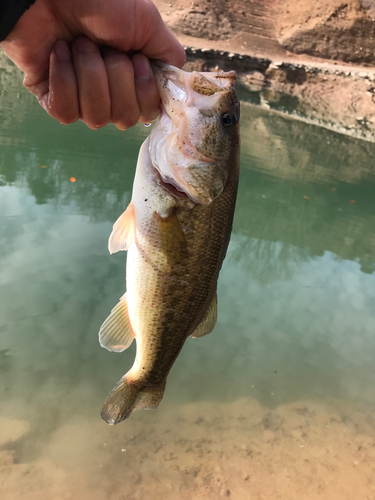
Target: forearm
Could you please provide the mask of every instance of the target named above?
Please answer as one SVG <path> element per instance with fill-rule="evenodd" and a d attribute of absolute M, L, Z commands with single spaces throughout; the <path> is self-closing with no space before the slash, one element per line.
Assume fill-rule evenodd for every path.
<path fill-rule="evenodd" d="M 36 1 L 34 0 L 0 0 L 0 42 L 4 40 L 10 33 L 23 13 Z"/>

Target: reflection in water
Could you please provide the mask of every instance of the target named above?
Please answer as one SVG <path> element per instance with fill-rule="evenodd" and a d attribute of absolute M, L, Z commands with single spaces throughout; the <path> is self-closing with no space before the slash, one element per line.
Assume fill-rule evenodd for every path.
<path fill-rule="evenodd" d="M 311 497 L 368 499 L 375 494 L 373 462 L 375 458 L 375 336 L 375 258 L 375 224 L 373 162 L 375 145 L 358 141 L 244 106 L 242 171 L 233 236 L 219 282 L 219 319 L 215 331 L 205 338 L 188 341 L 173 368 L 162 407 L 155 412 L 139 412 L 122 425 L 112 428 L 101 422 L 99 412 L 114 379 L 118 379 L 133 362 L 134 349 L 117 356 L 98 347 L 97 329 L 124 290 L 124 255 L 109 256 L 106 248 L 111 226 L 128 202 L 139 144 L 148 131 L 142 126 L 122 134 L 110 127 L 94 133 L 79 124 L 65 128 L 51 121 L 27 93 L 14 104 L 19 86 L 9 87 L 1 102 L 0 173 L 0 499 L 5 500 L 55 498 L 127 500 L 146 498 L 189 499 L 248 498 L 299 500 L 309 490 Z"/>

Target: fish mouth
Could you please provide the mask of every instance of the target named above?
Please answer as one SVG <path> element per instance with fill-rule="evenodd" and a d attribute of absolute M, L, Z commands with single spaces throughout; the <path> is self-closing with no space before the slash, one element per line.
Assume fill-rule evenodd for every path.
<path fill-rule="evenodd" d="M 159 92 L 163 93 L 163 89 L 167 84 L 169 80 L 186 92 L 188 87 L 199 94 L 204 95 L 212 95 L 217 92 L 234 89 L 237 73 L 234 71 L 198 72 L 196 71 L 188 72 L 158 60 L 153 60 L 151 63 L 154 74 L 159 88 Z"/>
<path fill-rule="evenodd" d="M 218 100 L 223 91 L 233 90 L 237 75 L 235 71 L 222 72 L 200 72 L 194 71 L 190 73 L 168 64 L 158 61 L 152 61 L 152 68 L 164 109 L 176 127 L 185 114 L 186 106 L 198 106 L 209 96 L 215 96 Z"/>

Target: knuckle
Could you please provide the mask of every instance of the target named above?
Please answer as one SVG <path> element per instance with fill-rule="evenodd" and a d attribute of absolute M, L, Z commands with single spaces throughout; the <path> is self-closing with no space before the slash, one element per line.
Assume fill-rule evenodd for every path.
<path fill-rule="evenodd" d="M 38 83 L 33 82 L 29 78 L 25 77 L 23 81 L 23 84 L 26 89 L 30 92 L 35 95 L 39 102 L 40 102 L 47 97 L 44 96 L 48 95 L 49 88 L 49 84 L 48 79 Z"/>
<path fill-rule="evenodd" d="M 47 110 L 48 114 L 57 120 L 63 125 L 67 125 L 76 121 L 79 119 L 79 113 L 78 109 L 73 106 L 69 108 L 63 107 L 61 102 L 55 102 L 52 99 L 46 106 L 42 106 Z"/>
<path fill-rule="evenodd" d="M 110 121 L 107 121 L 100 123 L 95 126 L 95 129 L 99 129 L 105 127 L 109 122 Z"/>
<path fill-rule="evenodd" d="M 45 111 L 52 116 L 51 111 L 54 112 L 51 109 L 49 98 L 49 96 L 50 95 L 46 94 L 43 96 L 38 98 L 38 101 L 40 105 Z"/>
<path fill-rule="evenodd" d="M 127 130 L 127 127 L 125 127 L 121 124 L 115 123 L 114 124 L 118 130 L 123 131 Z"/>
<path fill-rule="evenodd" d="M 74 51 L 78 53 L 80 53 L 99 52 L 99 50 L 97 46 L 90 38 L 83 35 L 77 37 L 72 46 Z"/>
<path fill-rule="evenodd" d="M 113 122 L 117 128 L 121 130 L 125 130 L 129 128 L 134 127 L 138 122 L 140 117 L 139 113 L 134 113 L 134 114 L 116 119 L 113 120 Z"/>
<path fill-rule="evenodd" d="M 64 125 L 69 125 L 67 124 L 73 123 L 79 119 L 79 116 L 77 115 L 60 112 L 57 111 L 53 109 L 49 109 L 48 111 L 49 115 Z"/>
<path fill-rule="evenodd" d="M 95 54 L 94 56 L 83 58 L 76 62 L 76 71 L 81 76 L 77 77 L 83 80 L 89 78 L 96 78 L 100 77 L 99 75 L 103 73 L 103 63 L 99 56 Z"/>
<path fill-rule="evenodd" d="M 152 122 L 158 118 L 160 112 L 159 109 L 157 113 L 145 113 L 141 115 L 140 120 L 142 123 L 146 123 L 147 124 Z"/>
<path fill-rule="evenodd" d="M 109 120 L 95 120 L 95 121 L 87 119 L 82 119 L 83 122 L 92 130 L 97 130 L 106 126 L 109 122 Z"/>
<path fill-rule="evenodd" d="M 83 105 L 81 108 L 83 110 L 81 118 L 84 123 L 92 130 L 96 130 L 105 126 L 109 123 L 110 119 L 110 103 L 105 100 L 99 99 L 95 104 L 95 105 L 88 108 Z"/>
<path fill-rule="evenodd" d="M 86 125 L 89 129 L 93 130 L 97 130 L 98 127 L 90 122 L 87 121 L 83 119 L 82 120 Z"/>
<path fill-rule="evenodd" d="M 119 70 L 124 71 L 127 73 L 133 73 L 133 66 L 131 62 L 128 57 L 124 54 L 118 53 L 111 53 L 104 56 L 104 61 L 108 71 Z"/>
<path fill-rule="evenodd" d="M 71 116 L 57 117 L 58 121 L 63 125 L 68 125 L 75 122 L 79 119 L 79 116 L 77 115 L 73 116 L 73 115 Z"/>

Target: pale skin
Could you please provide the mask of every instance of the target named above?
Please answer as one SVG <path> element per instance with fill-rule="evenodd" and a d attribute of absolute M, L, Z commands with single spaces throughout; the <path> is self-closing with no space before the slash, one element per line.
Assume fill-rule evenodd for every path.
<path fill-rule="evenodd" d="M 149 59 L 158 59 L 181 68 L 185 60 L 185 53 L 182 46 L 164 24 L 156 7 L 150 0 L 37 0 L 20 19 L 8 37 L 0 44 L 4 51 L 25 74 L 24 86 L 33 93 L 47 112 L 63 124 L 68 124 L 81 119 L 90 129 L 97 129 L 112 121 L 121 131 L 133 126 L 140 120 L 144 123 L 151 122 L 159 114 L 160 100 Z"/>

